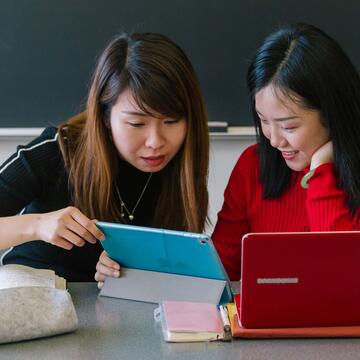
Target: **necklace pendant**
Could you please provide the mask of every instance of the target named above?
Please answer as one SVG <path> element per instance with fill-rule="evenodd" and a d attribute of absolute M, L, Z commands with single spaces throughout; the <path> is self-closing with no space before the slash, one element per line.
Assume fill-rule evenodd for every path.
<path fill-rule="evenodd" d="M 125 218 L 126 214 L 128 215 L 128 219 L 131 221 L 135 220 L 134 219 L 134 215 L 133 215 L 137 208 L 141 200 L 150 181 L 153 174 L 151 172 L 141 192 L 139 197 L 136 202 L 134 207 L 130 213 L 129 209 L 126 206 L 122 198 L 117 185 L 115 185 L 115 187 L 118 197 L 120 201 L 120 214 L 121 218 Z"/>

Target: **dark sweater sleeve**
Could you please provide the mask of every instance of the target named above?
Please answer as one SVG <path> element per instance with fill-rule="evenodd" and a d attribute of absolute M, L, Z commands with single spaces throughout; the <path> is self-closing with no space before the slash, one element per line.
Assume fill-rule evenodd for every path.
<path fill-rule="evenodd" d="M 43 188 L 43 184 L 59 161 L 60 153 L 57 141 L 57 130 L 54 126 L 45 129 L 41 135 L 25 146 L 18 146 L 17 151 L 7 160 L 0 166 L 0 216 L 9 216 L 18 214 L 23 208 L 40 195 Z"/>

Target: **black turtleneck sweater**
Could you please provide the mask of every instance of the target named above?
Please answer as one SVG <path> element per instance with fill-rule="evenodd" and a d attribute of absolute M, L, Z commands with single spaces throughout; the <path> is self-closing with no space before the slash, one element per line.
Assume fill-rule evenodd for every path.
<path fill-rule="evenodd" d="M 57 129 L 49 126 L 41 135 L 26 146 L 19 146 L 16 153 L 11 156 L 0 168 L 0 216 L 10 216 L 18 214 L 45 213 L 61 209 L 71 205 L 68 177 L 57 141 Z M 2 258 L 3 264 L 14 263 L 21 264 L 37 268 L 45 268 L 52 269 L 59 275 L 70 281 L 94 281 L 95 267 L 102 250 L 101 243 L 91 244 L 87 243 L 82 247 L 74 247 L 69 251 L 42 241 L 32 241 L 11 248 Z M 119 179 L 117 183 L 120 194 L 128 209 L 132 211 L 145 185 L 149 175 L 138 170 L 123 160 L 119 160 Z M 145 226 L 150 226 L 160 191 L 161 173 L 154 173 L 134 214 L 134 219 L 130 224 Z"/>

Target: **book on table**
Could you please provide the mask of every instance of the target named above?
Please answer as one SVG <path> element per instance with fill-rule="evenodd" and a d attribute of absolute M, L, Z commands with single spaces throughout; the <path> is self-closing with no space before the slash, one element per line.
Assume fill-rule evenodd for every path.
<path fill-rule="evenodd" d="M 214 304 L 206 303 L 201 303 L 182 301 L 163 301 L 155 311 L 155 318 L 159 320 L 161 323 L 162 330 L 165 341 L 172 342 L 190 342 L 225 340 L 224 324 L 221 318 L 218 307 Z"/>

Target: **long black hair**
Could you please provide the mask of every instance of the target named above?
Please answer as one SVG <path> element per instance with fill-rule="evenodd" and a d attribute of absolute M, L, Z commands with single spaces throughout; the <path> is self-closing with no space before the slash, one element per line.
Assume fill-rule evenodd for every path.
<path fill-rule="evenodd" d="M 255 109 L 255 94 L 260 90 L 270 84 L 294 101 L 299 101 L 302 106 L 320 112 L 322 124 L 328 129 L 334 150 L 334 160 L 338 181 L 338 186 L 346 192 L 346 204 L 353 216 L 360 205 L 360 77 L 353 64 L 338 43 L 321 30 L 311 25 L 298 23 L 294 25 L 288 25 L 281 28 L 267 37 L 257 51 L 248 69 L 247 80 L 255 125 L 258 136 L 260 163 L 260 180 L 264 187 L 264 198 L 277 198 L 284 192 L 291 180 L 292 171 L 286 164 L 279 151 L 271 146 L 270 142 L 261 131 L 260 121 Z"/>

